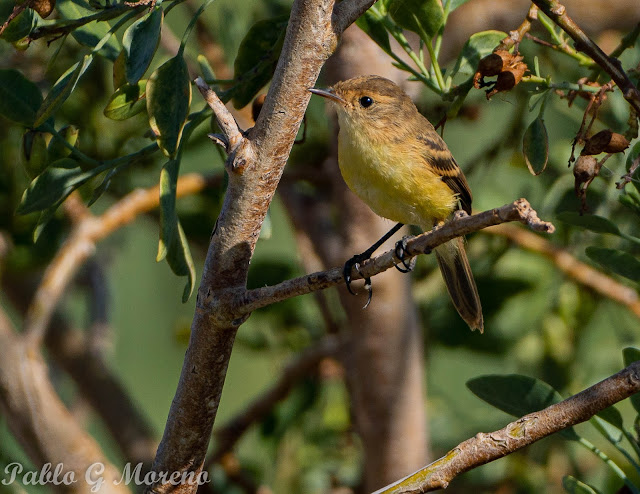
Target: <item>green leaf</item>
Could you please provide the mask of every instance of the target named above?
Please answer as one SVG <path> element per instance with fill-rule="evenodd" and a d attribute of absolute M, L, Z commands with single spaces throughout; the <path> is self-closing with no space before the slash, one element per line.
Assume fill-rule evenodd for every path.
<path fill-rule="evenodd" d="M 183 57 L 180 54 L 166 62 L 153 73 L 148 81 L 146 86 L 147 108 L 150 126 L 157 136 L 158 145 L 165 155 L 171 158 L 175 156 L 185 123 L 188 116 L 192 93 L 187 66 Z"/>
<path fill-rule="evenodd" d="M 47 95 L 44 101 L 37 112 L 35 121 L 33 125 L 37 127 L 43 124 L 66 100 L 75 88 L 78 81 L 90 65 L 93 59 L 92 55 L 85 55 L 82 61 L 75 64 L 66 71 L 57 81 Z"/>
<path fill-rule="evenodd" d="M 525 160 L 530 172 L 534 175 L 539 175 L 545 170 L 548 160 L 549 145 L 547 129 L 542 118 L 539 115 L 529 126 L 525 132 L 523 140 L 523 152 Z"/>
<path fill-rule="evenodd" d="M 571 476 L 564 476 L 562 482 L 565 491 L 571 494 L 602 494 L 596 488 L 589 485 Z"/>
<path fill-rule="evenodd" d="M 444 22 L 444 12 L 441 0 L 391 0 L 388 6 L 388 11 L 394 21 L 402 28 L 418 33 L 422 38 L 423 34 L 429 37 L 427 41 L 431 39 L 438 33 Z"/>
<path fill-rule="evenodd" d="M 622 416 L 615 406 L 611 406 L 598 412 L 597 416 L 612 425 L 618 429 L 623 430 L 623 421 Z"/>
<path fill-rule="evenodd" d="M 146 90 L 147 80 L 142 80 L 134 84 L 125 84 L 117 89 L 110 99 L 103 112 L 106 117 L 116 121 L 125 120 L 145 110 L 146 108 Z"/>
<path fill-rule="evenodd" d="M 123 46 L 126 58 L 125 61 L 125 74 L 128 83 L 133 85 L 137 83 L 147 70 L 157 49 L 160 39 L 160 35 L 163 19 L 163 11 L 161 7 L 156 7 L 149 13 L 131 25 L 125 32 L 123 36 Z"/>
<path fill-rule="evenodd" d="M 37 211 L 42 211 L 46 209 L 55 207 L 61 203 L 72 192 L 93 177 L 103 171 L 99 168 L 86 172 L 79 168 L 70 169 L 66 168 L 49 167 L 42 173 L 33 180 L 23 194 L 21 202 L 16 211 L 19 214 L 25 214 Z"/>
<path fill-rule="evenodd" d="M 621 204 L 630 209 L 637 215 L 640 216 L 640 197 L 637 192 L 633 191 L 627 191 L 625 190 L 622 194 L 618 195 L 618 199 Z"/>
<path fill-rule="evenodd" d="M 105 21 L 93 21 L 73 30 L 71 33 L 78 43 L 92 48 L 96 46 L 109 31 L 111 27 L 109 23 Z M 74 20 L 91 15 L 96 13 L 96 10 L 88 8 L 87 3 L 80 0 L 58 0 L 56 4 L 56 8 L 63 19 Z M 115 36 L 111 36 L 105 45 L 100 49 L 99 54 L 114 62 L 120 51 L 120 45 Z"/>
<path fill-rule="evenodd" d="M 606 421 L 601 418 L 601 417 L 597 415 L 592 417 L 589 421 L 600 434 L 604 437 L 610 442 L 615 445 L 621 442 L 623 436 L 622 431 L 616 428 L 609 427 L 606 425 Z"/>
<path fill-rule="evenodd" d="M 0 114 L 12 121 L 22 124 L 29 127 L 33 126 L 36 117 L 36 113 L 43 100 L 41 93 L 37 86 L 18 71 L 14 69 L 0 69 Z"/>
<path fill-rule="evenodd" d="M 632 364 L 633 362 L 640 361 L 640 349 L 633 347 L 627 347 L 623 349 L 623 360 L 626 367 Z M 639 415 L 640 413 L 640 394 L 635 394 L 630 397 L 631 404 Z"/>
<path fill-rule="evenodd" d="M 640 157 L 640 140 L 629 150 L 626 161 L 626 168 L 628 172 L 632 164 L 639 155 Z M 637 167 L 632 177 L 633 178 L 632 183 L 638 192 L 640 192 L 640 167 Z"/>
<path fill-rule="evenodd" d="M 536 378 L 515 374 L 507 375 L 485 375 L 470 380 L 465 384 L 476 396 L 495 407 L 507 413 L 517 417 L 521 417 L 530 413 L 544 409 L 551 405 L 562 401 L 562 397 L 552 386 Z M 576 440 L 580 438 L 571 427 L 559 432 L 567 439 Z"/>
<path fill-rule="evenodd" d="M 588 257 L 599 264 L 604 268 L 617 274 L 636 282 L 640 282 L 640 261 L 634 256 L 626 252 L 614 249 L 591 246 L 586 248 L 586 253 Z"/>
<path fill-rule="evenodd" d="M 71 146 L 75 146 L 78 140 L 79 130 L 76 126 L 68 125 L 57 131 L 64 141 L 53 135 L 48 146 L 48 154 L 49 160 L 53 162 L 61 158 L 65 158 L 71 154 L 71 150 L 64 144 L 65 142 Z"/>
<path fill-rule="evenodd" d="M 0 37 L 6 41 L 11 43 L 16 42 L 28 36 L 36 25 L 37 21 L 34 12 L 31 8 L 25 8 L 19 15 L 12 19 Z M 9 17 L 12 14 L 14 7 L 18 2 L 11 0 L 0 0 L 0 25 L 2 25 Z"/>
<path fill-rule="evenodd" d="M 234 77 L 236 84 L 233 94 L 233 103 L 236 108 L 241 108 L 250 103 L 259 90 L 271 80 L 281 51 L 288 21 L 288 16 L 280 16 L 275 18 L 257 22 L 249 30 L 240 44 L 234 64 Z"/>
<path fill-rule="evenodd" d="M 368 10 L 361 16 L 357 19 L 356 24 L 365 33 L 388 54 L 391 54 L 391 48 L 389 40 L 389 35 L 380 16 Z"/>
<path fill-rule="evenodd" d="M 450 11 L 451 12 L 469 1 L 470 0 L 448 0 L 450 5 L 449 7 Z"/>
<path fill-rule="evenodd" d="M 176 206 L 176 187 L 180 164 L 178 160 L 170 160 L 162 167 L 160 178 L 160 239 L 156 261 L 166 258 L 171 269 L 177 276 L 187 276 L 188 280 L 183 293 L 182 301 L 187 302 L 193 290 L 195 282 L 195 269 L 187 241 L 177 215 Z"/>
<path fill-rule="evenodd" d="M 620 232 L 617 226 L 612 222 L 606 218 L 595 215 L 580 215 L 578 212 L 566 211 L 557 214 L 556 218 L 564 223 L 583 228 L 598 233 L 606 233 L 620 236 Z"/>
<path fill-rule="evenodd" d="M 25 170 L 30 177 L 33 178 L 40 174 L 49 165 L 49 156 L 47 150 L 47 135 L 41 132 L 30 130 L 23 135 L 22 142 L 22 160 Z"/>
<path fill-rule="evenodd" d="M 496 47 L 508 34 L 500 31 L 489 30 L 476 33 L 470 36 L 469 40 L 464 45 L 457 59 L 451 74 L 452 77 L 459 73 L 470 75 L 474 74 L 481 59 L 493 52 Z"/>

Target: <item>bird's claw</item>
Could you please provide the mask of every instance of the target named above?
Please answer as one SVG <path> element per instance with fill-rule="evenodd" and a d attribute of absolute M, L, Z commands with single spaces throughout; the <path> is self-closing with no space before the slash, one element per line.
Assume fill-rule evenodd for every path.
<path fill-rule="evenodd" d="M 372 300 L 372 283 L 370 277 L 364 277 L 360 271 L 360 262 L 361 262 L 369 258 L 369 256 L 365 257 L 360 254 L 353 257 L 346 262 L 343 269 L 343 275 L 348 292 L 353 295 L 357 295 L 351 288 L 351 281 L 352 283 L 351 272 L 352 268 L 355 269 L 358 274 L 364 278 L 364 288 L 367 290 L 368 294 L 367 300 L 363 308 L 367 308 Z"/>
<path fill-rule="evenodd" d="M 407 239 L 411 237 L 404 236 L 401 240 L 396 243 L 395 248 L 395 253 L 396 257 L 400 260 L 402 267 L 398 264 L 394 265 L 396 269 L 402 273 L 407 273 L 413 270 L 415 266 L 416 262 L 416 257 L 412 257 L 407 264 L 405 256 L 407 252 Z"/>

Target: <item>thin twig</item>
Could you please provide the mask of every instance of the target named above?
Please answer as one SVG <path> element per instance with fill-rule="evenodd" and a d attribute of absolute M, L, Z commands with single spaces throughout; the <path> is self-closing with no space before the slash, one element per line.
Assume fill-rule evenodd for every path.
<path fill-rule="evenodd" d="M 559 270 L 576 281 L 600 294 L 625 306 L 638 317 L 640 317 L 640 298 L 635 290 L 618 282 L 609 276 L 578 260 L 566 250 L 553 244 L 541 236 L 511 225 L 503 224 L 482 230 L 486 233 L 507 238 L 525 249 L 542 254 L 553 262 Z"/>
<path fill-rule="evenodd" d="M 513 203 L 477 214 L 456 219 L 446 223 L 441 227 L 408 240 L 405 252 L 407 260 L 421 253 L 430 252 L 433 248 L 454 238 L 474 232 L 490 226 L 512 221 L 522 222 L 534 230 L 552 233 L 555 229 L 551 223 L 540 220 L 526 199 L 519 199 Z M 237 311 L 248 314 L 255 310 L 279 301 L 344 283 L 343 267 L 336 267 L 326 271 L 319 272 L 288 280 L 277 285 L 253 289 L 246 292 L 237 300 Z M 394 248 L 382 254 L 363 262 L 358 273 L 354 273 L 353 280 L 371 277 L 392 267 L 400 261 L 396 256 Z"/>
<path fill-rule="evenodd" d="M 135 190 L 120 200 L 99 217 L 88 214 L 79 220 L 69 238 L 59 250 L 49 265 L 28 309 L 25 319 L 25 337 L 29 338 L 34 346 L 40 345 L 54 310 L 69 283 L 79 268 L 94 251 L 96 243 L 121 227 L 131 222 L 139 215 L 159 206 L 159 186 L 144 190 Z M 179 178 L 176 195 L 180 197 L 198 192 L 207 186 L 208 179 L 199 174 L 190 174 Z"/>
<path fill-rule="evenodd" d="M 410 494 L 426 492 L 444 488 L 458 475 L 479 466 L 503 457 L 554 433 L 587 420 L 602 410 L 640 391 L 640 361 L 636 361 L 618 373 L 563 401 L 538 412 L 531 413 L 509 424 L 501 430 L 489 433 L 479 433 L 474 437 L 465 441 L 450 451 L 446 455 L 411 475 L 391 485 L 377 491 L 373 494 Z"/>
<path fill-rule="evenodd" d="M 220 99 L 214 90 L 209 87 L 201 77 L 197 77 L 194 82 L 204 98 L 208 105 L 213 111 L 219 127 L 221 129 L 226 152 L 230 154 L 234 152 L 243 140 L 242 130 L 238 126 L 237 122 L 231 113 Z"/>
<path fill-rule="evenodd" d="M 566 8 L 559 2 L 555 0 L 532 0 L 537 6 L 572 38 L 576 44 L 576 49 L 583 52 L 591 57 L 603 70 L 609 74 L 621 90 L 624 97 L 635 110 L 640 113 L 640 92 L 631 81 L 626 73 L 622 68 L 620 61 L 616 58 L 607 56 L 598 45 L 589 38 L 582 30 L 566 13 Z"/>

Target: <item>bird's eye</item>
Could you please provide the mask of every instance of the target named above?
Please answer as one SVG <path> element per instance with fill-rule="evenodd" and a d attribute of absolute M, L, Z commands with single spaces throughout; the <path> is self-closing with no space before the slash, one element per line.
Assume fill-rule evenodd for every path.
<path fill-rule="evenodd" d="M 367 108 L 373 104 L 373 100 L 371 97 L 367 96 L 364 96 L 359 99 L 359 100 L 360 105 L 364 108 Z"/>

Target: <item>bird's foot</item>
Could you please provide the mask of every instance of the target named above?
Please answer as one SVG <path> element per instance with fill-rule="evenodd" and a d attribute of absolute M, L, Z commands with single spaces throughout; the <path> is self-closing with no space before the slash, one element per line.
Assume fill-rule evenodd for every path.
<path fill-rule="evenodd" d="M 370 253 L 365 252 L 354 256 L 347 261 L 345 263 L 343 270 L 343 275 L 347 289 L 352 295 L 357 295 L 351 288 L 351 281 L 352 283 L 351 272 L 353 268 L 364 280 L 364 287 L 367 291 L 368 295 L 367 300 L 363 308 L 367 308 L 372 300 L 372 287 L 371 278 L 362 276 L 360 269 L 360 263 L 370 258 Z"/>
<path fill-rule="evenodd" d="M 402 273 L 407 273 L 413 270 L 415 266 L 417 257 L 413 257 L 407 262 L 406 256 L 407 252 L 407 240 L 412 237 L 404 236 L 401 240 L 396 243 L 395 248 L 395 253 L 396 257 L 400 260 L 400 265 L 396 263 L 395 268 Z"/>

